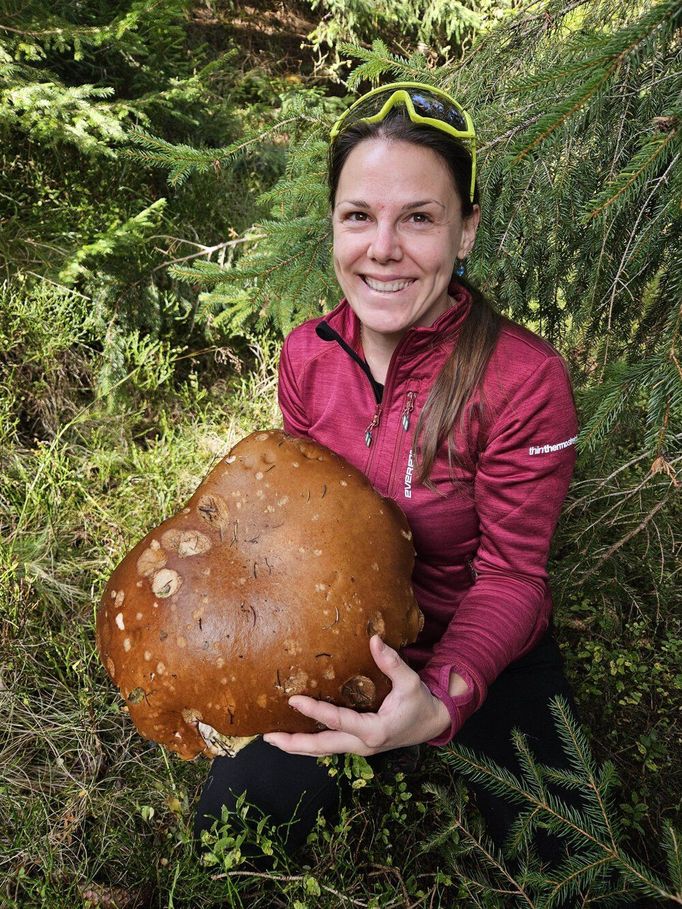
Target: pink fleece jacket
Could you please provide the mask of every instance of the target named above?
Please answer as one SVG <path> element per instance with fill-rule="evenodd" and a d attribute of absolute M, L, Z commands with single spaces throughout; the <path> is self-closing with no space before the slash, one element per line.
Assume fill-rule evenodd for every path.
<path fill-rule="evenodd" d="M 380 404 L 368 374 L 332 334 L 331 329 L 362 359 L 359 321 L 345 300 L 324 319 L 313 319 L 296 328 L 285 340 L 280 360 L 279 397 L 286 432 L 309 437 L 334 450 L 362 471 L 382 495 L 393 498 L 405 513 L 412 529 L 416 554 L 412 585 L 426 622 L 417 642 L 403 650 L 403 658 L 416 669 L 433 694 L 446 703 L 452 726 L 430 744 L 446 744 L 484 700 L 489 685 L 507 665 L 532 649 L 547 629 L 552 607 L 546 567 L 549 546 L 574 467 L 577 424 L 571 387 L 564 362 L 551 346 L 527 330 L 505 319 L 480 392 L 466 405 L 465 437 L 456 436 L 458 449 L 467 449 L 474 462 L 470 468 L 455 468 L 456 484 L 450 478 L 446 445 L 438 454 L 431 477 L 435 492 L 416 482 L 411 448 L 415 423 L 436 377 L 454 344 L 471 305 L 469 293 L 457 284 L 449 289 L 457 302 L 431 326 L 409 329 L 393 354 Z M 453 698 L 447 693 L 451 669 L 462 675 L 470 687 L 467 694 Z"/>

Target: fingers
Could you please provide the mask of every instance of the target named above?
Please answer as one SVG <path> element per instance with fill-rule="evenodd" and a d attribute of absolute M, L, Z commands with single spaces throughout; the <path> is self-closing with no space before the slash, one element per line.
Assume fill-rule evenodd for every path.
<path fill-rule="evenodd" d="M 379 635 L 374 635 L 370 640 L 370 650 L 377 666 L 391 681 L 393 688 L 413 685 L 418 679 L 417 675 L 402 659 L 397 652 L 383 641 Z"/>
<path fill-rule="evenodd" d="M 362 742 L 355 737 L 341 732 L 329 731 L 309 734 L 303 733 L 288 734 L 284 733 L 269 733 L 263 736 L 265 742 L 291 754 L 314 756 L 321 756 L 333 754 L 350 753 L 366 755 L 372 753 Z"/>
<path fill-rule="evenodd" d="M 394 746 L 389 741 L 389 736 L 397 732 L 397 718 L 401 715 L 411 723 L 412 719 L 402 705 L 412 703 L 421 686 L 418 675 L 405 663 L 394 649 L 384 643 L 377 634 L 370 639 L 370 650 L 377 666 L 391 681 L 393 690 L 378 713 L 362 713 L 302 695 L 292 696 L 288 701 L 292 708 L 326 727 L 324 731 L 316 733 L 269 733 L 264 736 L 264 741 L 290 753 L 317 756 L 338 753 L 372 754 Z"/>
<path fill-rule="evenodd" d="M 327 702 L 304 696 L 299 695 L 290 697 L 289 703 L 292 708 L 322 724 L 327 730 L 341 732 L 363 740 L 369 726 L 377 720 L 377 715 L 372 713 L 361 714 L 354 710 L 338 706 Z"/>

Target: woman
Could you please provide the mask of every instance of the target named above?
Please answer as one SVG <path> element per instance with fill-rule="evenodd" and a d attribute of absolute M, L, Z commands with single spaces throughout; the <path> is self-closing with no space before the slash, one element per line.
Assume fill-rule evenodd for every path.
<path fill-rule="evenodd" d="M 294 846 L 305 838 L 319 810 L 336 802 L 336 786 L 314 756 L 350 752 L 369 756 L 424 743 L 441 746 L 453 740 L 476 749 L 517 772 L 509 735 L 515 726 L 525 732 L 539 761 L 556 765 L 565 763 L 546 703 L 554 694 L 571 697 L 549 629 L 551 606 L 546 570 L 548 548 L 573 469 L 577 427 L 571 390 L 564 363 L 553 348 L 532 333 L 496 315 L 487 300 L 462 279 L 463 263 L 473 247 L 480 217 L 475 176 L 475 135 L 470 116 L 447 94 L 427 85 L 396 82 L 361 97 L 333 127 L 329 169 L 335 271 L 345 298 L 329 316 L 307 322 L 288 335 L 281 355 L 279 395 L 286 431 L 327 445 L 363 471 L 381 494 L 393 498 L 405 512 L 413 532 L 417 555 L 412 585 L 426 620 L 418 641 L 399 655 L 376 636 L 369 642 L 376 664 L 392 681 L 392 691 L 376 714 L 362 714 L 302 696 L 291 697 L 289 705 L 327 727 L 316 734 L 269 733 L 238 756 L 214 761 L 198 814 L 199 832 L 242 792 L 280 824 L 297 817 L 288 841 Z M 492 837 L 501 844 L 517 810 L 481 789 L 478 800 Z"/>

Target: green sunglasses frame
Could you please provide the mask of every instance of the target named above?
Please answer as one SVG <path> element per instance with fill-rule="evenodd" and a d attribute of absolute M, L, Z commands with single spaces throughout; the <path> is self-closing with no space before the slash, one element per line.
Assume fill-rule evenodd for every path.
<path fill-rule="evenodd" d="M 377 123 L 384 120 L 390 111 L 397 105 L 403 105 L 413 123 L 432 127 L 467 142 L 471 151 L 472 167 L 470 191 L 470 200 L 473 204 L 475 190 L 476 172 L 476 131 L 471 116 L 461 105 L 445 92 L 429 84 L 414 82 L 395 82 L 371 90 L 356 100 L 333 124 L 329 137 L 333 142 L 343 130 L 345 122 L 357 107 L 373 97 L 390 92 L 385 102 L 375 114 L 352 121 L 357 122 Z M 462 116 L 466 125 L 465 131 L 458 129 L 439 119 L 423 116 L 416 111 L 409 89 L 429 92 L 455 108 Z"/>

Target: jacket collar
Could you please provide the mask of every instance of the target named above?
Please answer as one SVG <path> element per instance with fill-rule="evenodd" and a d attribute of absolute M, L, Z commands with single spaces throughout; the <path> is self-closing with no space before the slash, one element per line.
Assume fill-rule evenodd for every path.
<path fill-rule="evenodd" d="M 407 333 L 406 342 L 402 350 L 402 356 L 408 358 L 445 343 L 458 333 L 470 311 L 472 301 L 470 292 L 457 282 L 453 281 L 447 291 L 454 301 L 453 305 L 440 316 L 431 326 L 410 328 Z M 362 348 L 360 332 L 360 321 L 344 297 L 339 304 L 324 320 L 358 355 L 362 357 Z"/>

